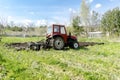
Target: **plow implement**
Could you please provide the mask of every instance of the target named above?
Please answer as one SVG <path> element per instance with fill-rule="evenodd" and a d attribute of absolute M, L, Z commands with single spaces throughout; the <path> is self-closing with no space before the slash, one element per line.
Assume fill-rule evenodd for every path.
<path fill-rule="evenodd" d="M 6 44 L 6 47 L 11 48 L 13 48 L 18 51 L 23 50 L 31 50 L 38 51 L 42 49 L 49 49 L 52 47 L 48 46 L 49 45 L 45 42 L 41 41 L 37 42 L 30 42 L 18 43 L 14 43 Z M 88 46 L 101 45 L 105 43 L 93 42 L 79 42 L 79 47 L 86 47 Z"/>
<path fill-rule="evenodd" d="M 93 42 L 79 42 L 79 46 L 81 47 L 90 46 L 99 45 L 103 45 L 105 43 Z"/>
<path fill-rule="evenodd" d="M 38 41 L 40 42 L 29 42 L 19 43 L 15 43 L 5 44 L 6 47 L 10 48 L 14 48 L 18 51 L 23 50 L 36 50 L 37 51 L 41 49 L 42 48 L 43 49 L 47 49 L 46 44 L 44 42 Z"/>

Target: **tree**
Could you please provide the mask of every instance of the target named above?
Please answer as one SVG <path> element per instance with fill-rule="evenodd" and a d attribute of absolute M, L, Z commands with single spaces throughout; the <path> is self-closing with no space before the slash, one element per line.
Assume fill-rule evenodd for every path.
<path fill-rule="evenodd" d="M 85 27 L 86 34 L 87 36 L 88 31 L 88 27 L 90 24 L 89 20 L 90 18 L 90 11 L 89 4 L 85 1 L 87 0 L 82 0 L 81 4 L 80 11 L 81 22 L 84 27 Z"/>
<path fill-rule="evenodd" d="M 114 8 L 114 9 L 107 11 L 103 16 L 101 22 L 101 27 L 103 31 L 103 32 L 108 33 L 110 34 L 108 35 L 113 35 L 120 36 L 120 9 L 118 8 Z"/>
<path fill-rule="evenodd" d="M 32 22 L 30 22 L 28 21 L 27 23 L 23 24 L 23 28 L 22 26 L 23 32 L 23 37 L 27 37 L 26 36 L 28 33 L 30 37 L 31 36 L 32 38 L 32 34 L 30 33 L 32 29 L 32 28 L 29 27 L 34 27 L 36 25 Z"/>
<path fill-rule="evenodd" d="M 82 0 L 81 5 L 80 13 L 81 21 L 84 26 L 89 26 L 89 20 L 90 16 L 89 18 L 90 14 L 90 10 L 89 5 L 86 1 L 87 0 Z"/>
<path fill-rule="evenodd" d="M 93 26 L 98 26 L 100 23 L 100 16 L 98 12 L 94 11 L 92 11 L 90 22 L 92 23 L 89 23 Z"/>
<path fill-rule="evenodd" d="M 4 31 L 4 27 L 0 22 L 0 40 L 1 42 L 1 38 L 4 32 L 3 29 Z"/>
<path fill-rule="evenodd" d="M 84 30 L 82 26 L 80 26 L 80 17 L 79 16 L 75 16 L 72 21 L 72 26 L 76 35 L 79 35 L 81 31 L 82 33 Z"/>
<path fill-rule="evenodd" d="M 3 36 L 5 33 L 5 28 L 7 25 L 8 24 L 6 18 L 2 17 L 0 17 L 0 36 Z"/>
<path fill-rule="evenodd" d="M 100 27 L 100 18 L 101 18 L 99 13 L 95 11 L 92 11 L 91 15 L 90 16 L 90 27 L 91 31 L 96 31 L 101 29 L 99 29 Z"/>

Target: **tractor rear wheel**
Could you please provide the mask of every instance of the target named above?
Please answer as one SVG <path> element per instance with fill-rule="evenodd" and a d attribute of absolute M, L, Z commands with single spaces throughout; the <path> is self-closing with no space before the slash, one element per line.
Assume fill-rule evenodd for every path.
<path fill-rule="evenodd" d="M 62 50 L 63 49 L 65 44 L 63 39 L 60 37 L 56 37 L 54 40 L 53 45 L 54 49 L 58 50 Z"/>

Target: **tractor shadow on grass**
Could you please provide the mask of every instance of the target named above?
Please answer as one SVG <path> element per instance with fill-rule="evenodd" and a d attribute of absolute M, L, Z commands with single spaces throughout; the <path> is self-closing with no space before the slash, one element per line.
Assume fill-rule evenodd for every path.
<path fill-rule="evenodd" d="M 81 46 L 83 47 L 79 47 L 79 51 L 81 49 L 86 50 L 90 50 L 86 47 L 85 47 Z"/>
<path fill-rule="evenodd" d="M 67 51 L 71 49 L 69 47 L 65 47 L 63 50 L 63 51 Z"/>
<path fill-rule="evenodd" d="M 78 51 L 82 49 L 83 50 L 90 50 L 88 48 L 84 46 L 85 47 L 81 46 L 83 47 L 79 47 L 78 49 L 71 49 L 74 50 Z M 72 48 L 66 47 L 62 50 L 64 51 L 68 51 Z"/>

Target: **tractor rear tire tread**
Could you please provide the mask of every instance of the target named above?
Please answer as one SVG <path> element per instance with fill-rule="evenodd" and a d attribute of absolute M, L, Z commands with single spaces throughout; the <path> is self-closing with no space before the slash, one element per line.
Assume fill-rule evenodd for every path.
<path fill-rule="evenodd" d="M 64 45 L 65 45 L 64 41 L 62 37 L 58 37 L 54 38 L 53 46 L 55 48 L 53 49 L 60 50 L 64 49 Z"/>

